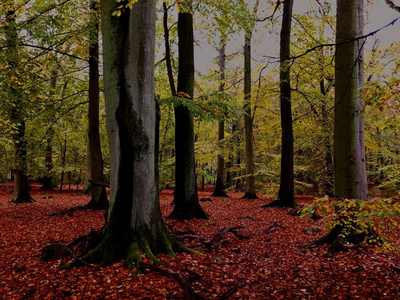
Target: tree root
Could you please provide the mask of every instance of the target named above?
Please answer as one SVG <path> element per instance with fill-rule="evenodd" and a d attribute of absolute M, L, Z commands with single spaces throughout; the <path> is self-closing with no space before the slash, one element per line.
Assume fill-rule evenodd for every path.
<path fill-rule="evenodd" d="M 354 233 L 347 236 L 342 235 L 344 228 L 338 225 L 333 228 L 329 233 L 321 238 L 314 241 L 314 242 L 305 245 L 302 247 L 308 247 L 308 248 L 325 244 L 330 244 L 329 252 L 333 253 L 343 251 L 347 251 L 349 243 L 356 245 L 358 245 L 365 241 L 366 235 L 365 233 Z"/>
<path fill-rule="evenodd" d="M 268 227 L 256 233 L 252 234 L 242 234 L 236 230 L 241 229 L 245 228 L 242 226 L 228 227 L 224 227 L 219 230 L 214 236 L 211 240 L 210 242 L 206 243 L 207 248 L 211 251 L 217 252 L 222 241 L 225 235 L 230 232 L 240 239 L 248 239 L 253 237 L 258 236 L 272 232 L 278 228 L 279 227 L 283 229 L 284 229 L 288 228 L 278 224 L 285 219 L 283 219 L 283 218 L 279 220 L 274 222 Z"/>
<path fill-rule="evenodd" d="M 169 277 L 175 279 L 182 288 L 183 288 L 184 292 L 183 299 L 190 300 L 208 300 L 208 298 L 195 291 L 190 285 L 192 281 L 196 279 L 200 275 L 193 273 L 190 277 L 185 277 L 181 274 L 174 271 L 159 267 L 155 265 L 143 262 L 139 263 L 139 267 L 144 273 L 146 269 L 159 273 L 164 276 Z"/>

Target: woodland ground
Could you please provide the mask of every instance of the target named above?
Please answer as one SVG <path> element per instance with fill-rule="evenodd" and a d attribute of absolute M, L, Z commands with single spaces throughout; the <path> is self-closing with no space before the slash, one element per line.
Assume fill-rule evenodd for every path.
<path fill-rule="evenodd" d="M 186 278 L 197 275 L 190 284 L 199 294 L 212 299 L 218 299 L 229 291 L 234 292 L 230 299 L 400 299 L 400 255 L 392 252 L 377 252 L 373 246 L 356 246 L 345 252 L 329 254 L 326 247 L 306 248 L 300 246 L 328 233 L 325 231 L 309 234 L 302 231 L 311 227 L 325 228 L 321 220 L 302 219 L 288 214 L 288 209 L 276 208 L 259 208 L 263 204 L 268 203 L 272 199 L 250 200 L 239 199 L 243 194 L 230 193 L 231 199 L 215 198 L 201 204 L 212 217 L 208 220 L 196 220 L 181 222 L 164 219 L 170 232 L 186 232 L 187 237 L 197 236 L 197 240 L 186 240 L 185 244 L 201 251 L 202 255 L 178 253 L 176 259 L 162 255 L 158 257 L 166 263 L 165 269 L 180 273 Z M 182 299 L 184 293 L 177 281 L 152 271 L 135 277 L 120 263 L 98 270 L 86 266 L 66 271 L 57 270 L 66 261 L 62 259 L 46 262 L 40 259 L 41 249 L 46 245 L 53 242 L 69 243 L 79 236 L 89 233 L 91 228 L 100 229 L 103 223 L 103 211 L 75 211 L 71 214 L 51 215 L 65 209 L 86 204 L 90 198 L 73 192 L 44 191 L 34 188 L 32 194 L 37 203 L 16 205 L 9 203 L 12 195 L 6 193 L 5 187 L 0 186 L 0 299 Z M 217 251 L 210 251 L 205 246 L 222 227 L 244 226 L 236 231 L 242 234 L 259 233 L 280 219 L 279 224 L 266 233 L 243 240 L 232 233 L 226 233 Z M 167 216 L 171 212 L 172 190 L 161 191 L 160 197 L 163 215 Z M 296 197 L 299 204 L 312 202 L 312 196 Z M 211 191 L 199 192 L 200 198 L 210 198 Z"/>

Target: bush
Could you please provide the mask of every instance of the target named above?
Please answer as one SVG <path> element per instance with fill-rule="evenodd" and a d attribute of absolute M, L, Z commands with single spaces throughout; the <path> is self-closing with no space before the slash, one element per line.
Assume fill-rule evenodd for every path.
<path fill-rule="evenodd" d="M 332 200 L 326 197 L 316 200 L 312 203 L 304 208 L 301 213 L 301 217 L 310 217 L 314 218 L 323 217 L 330 232 L 327 236 L 318 241 L 321 243 L 331 243 L 333 246 L 344 246 L 349 243 L 358 244 L 363 242 L 380 245 L 384 249 L 390 250 L 399 247 L 395 238 L 395 231 L 400 228 L 398 220 L 395 216 L 400 216 L 400 201 L 392 199 L 375 199 L 362 201 L 354 199 L 347 200 Z"/>

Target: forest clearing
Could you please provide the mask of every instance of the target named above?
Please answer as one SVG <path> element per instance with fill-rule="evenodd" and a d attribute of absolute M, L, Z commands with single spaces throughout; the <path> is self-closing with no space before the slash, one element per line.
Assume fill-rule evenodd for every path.
<path fill-rule="evenodd" d="M 400 299 L 400 254 L 392 251 L 385 252 L 377 250 L 373 245 L 354 246 L 347 252 L 329 253 L 326 246 L 308 248 L 300 247 L 327 233 L 322 220 L 305 219 L 288 214 L 288 208 L 259 208 L 263 204 L 268 203 L 271 199 L 248 200 L 240 199 L 242 194 L 229 192 L 230 198 L 210 198 L 211 192 L 199 192 L 200 199 L 207 198 L 213 201 L 202 201 L 203 209 L 214 216 L 208 220 L 177 221 L 164 218 L 169 231 L 176 234 L 183 233 L 198 236 L 195 240 L 184 240 L 184 244 L 200 251 L 201 255 L 178 253 L 176 259 L 162 254 L 158 257 L 167 265 L 159 267 L 180 274 L 195 293 L 194 299 Z M 42 248 L 49 243 L 60 242 L 66 244 L 94 229 L 101 229 L 104 220 L 102 211 L 76 211 L 71 214 L 52 215 L 65 209 L 85 204 L 90 197 L 69 191 L 41 191 L 36 188 L 31 192 L 37 203 L 16 205 L 9 202 L 11 196 L 1 189 L 0 198 L 0 222 L 2 226 L 0 233 L 0 294 L 2 299 L 191 299 L 184 297 L 184 287 L 173 278 L 160 274 L 154 270 L 134 277 L 120 262 L 97 270 L 87 266 L 62 271 L 58 268 L 66 262 L 67 257 L 45 262 L 40 259 Z M 270 227 L 276 221 L 278 225 L 266 233 L 243 240 L 232 233 L 224 235 L 218 250 L 209 251 L 204 243 L 210 241 L 221 228 L 241 226 L 240 234 L 253 234 Z M 171 212 L 172 190 L 164 190 L 160 195 L 162 211 L 165 217 Z M 296 201 L 303 205 L 311 202 L 314 196 L 297 196 Z M 306 233 L 307 228 L 320 228 L 322 232 Z"/>

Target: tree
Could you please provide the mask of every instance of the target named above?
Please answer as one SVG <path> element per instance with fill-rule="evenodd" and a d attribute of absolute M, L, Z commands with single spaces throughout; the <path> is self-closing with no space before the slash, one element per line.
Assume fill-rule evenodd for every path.
<path fill-rule="evenodd" d="M 43 184 L 41 188 L 45 190 L 50 190 L 56 186 L 53 177 L 54 173 L 53 156 L 53 144 L 54 130 L 53 126 L 49 126 L 51 127 L 47 130 L 46 142 L 45 157 L 45 164 L 46 172 L 43 178 Z M 53 69 L 50 81 L 50 89 L 49 96 L 51 101 L 55 100 L 53 98 L 56 92 L 57 80 L 58 73 L 57 69 Z"/>
<path fill-rule="evenodd" d="M 362 113 L 363 103 L 359 94 L 360 90 L 363 86 L 363 48 L 365 41 L 364 39 L 355 39 L 363 34 L 363 0 L 337 0 L 337 7 L 336 44 L 337 42 L 335 61 L 335 98 L 334 121 L 334 191 L 337 198 L 344 198 L 367 199 L 368 193 L 365 159 L 364 124 L 364 117 Z"/>
<path fill-rule="evenodd" d="M 214 197 L 229 197 L 225 191 L 225 162 L 224 157 L 220 152 L 217 157 L 217 177 L 214 191 L 212 195 Z M 227 37 L 222 27 L 220 30 L 221 37 L 220 38 L 219 54 L 218 58 L 219 66 L 219 73 L 220 71 L 219 78 L 219 92 L 223 93 L 225 89 L 225 70 L 226 56 L 225 52 L 227 39 Z M 226 121 L 222 120 L 218 122 L 218 142 L 224 141 L 225 127 L 225 122 Z"/>
<path fill-rule="evenodd" d="M 93 32 L 90 33 L 89 60 L 89 110 L 88 114 L 89 124 L 88 132 L 89 148 L 89 152 L 91 181 L 91 200 L 86 206 L 87 208 L 102 209 L 106 209 L 109 205 L 105 188 L 103 184 L 104 180 L 103 167 L 103 161 L 101 149 L 99 129 L 99 46 L 98 39 L 99 25 L 98 6 L 97 1 L 92 0 L 90 5 L 93 28 Z"/>
<path fill-rule="evenodd" d="M 5 32 L 7 43 L 8 75 L 7 87 L 10 106 L 10 119 L 14 129 L 13 137 L 15 148 L 14 183 L 14 195 L 12 201 L 14 203 L 21 203 L 34 202 L 34 201 L 30 194 L 29 187 L 27 169 L 27 144 L 25 134 L 25 118 L 24 103 L 25 95 L 20 86 L 22 80 L 20 77 L 21 73 L 20 66 L 20 59 L 18 46 L 19 42 L 16 24 L 16 4 L 12 1 L 9 0 L 5 3 L 6 7 L 6 27 Z"/>
<path fill-rule="evenodd" d="M 257 13 L 259 1 L 257 0 L 253 10 L 253 15 L 249 16 L 250 22 L 244 26 L 245 30 L 244 60 L 244 109 L 245 113 L 244 117 L 245 135 L 245 158 L 246 180 L 245 178 L 246 186 L 245 194 L 242 198 L 246 199 L 256 199 L 258 198 L 255 192 L 254 181 L 255 181 L 254 172 L 254 158 L 253 135 L 253 122 L 251 110 L 251 47 L 252 33 L 255 25 L 255 21 L 254 19 Z"/>
<path fill-rule="evenodd" d="M 82 258 L 87 262 L 100 262 L 100 266 L 123 260 L 126 267 L 131 268 L 134 262 L 138 263 L 142 260 L 141 252 L 154 261 L 158 261 L 155 255 L 162 252 L 173 256 L 175 250 L 185 250 L 168 233 L 163 223 L 160 209 L 157 170 L 157 151 L 158 143 L 156 105 L 154 94 L 154 58 L 155 36 L 155 1 L 140 0 L 133 5 L 131 9 L 118 10 L 118 3 L 114 0 L 101 0 L 105 91 L 107 122 L 111 160 L 111 169 L 110 208 L 108 222 L 102 241 L 93 251 Z M 75 262 L 67 267 L 73 266 L 79 262 Z"/>
<path fill-rule="evenodd" d="M 175 115 L 175 147 L 176 151 L 174 209 L 168 217 L 174 219 L 182 219 L 189 220 L 195 218 L 208 218 L 208 216 L 201 207 L 198 198 L 196 177 L 195 170 L 194 143 L 194 129 L 192 112 L 185 105 L 178 105 L 174 107 Z M 178 78 L 177 95 L 185 98 L 193 99 L 194 93 L 194 60 L 193 37 L 193 26 L 192 1 L 184 1 L 178 4 L 181 6 L 178 16 L 178 39 L 179 63 Z"/>
<path fill-rule="evenodd" d="M 290 45 L 291 23 L 292 16 L 293 0 L 285 0 L 283 4 L 283 12 L 281 32 L 280 53 L 280 97 L 281 119 L 282 136 L 281 165 L 280 186 L 277 200 L 270 204 L 271 206 L 290 207 L 295 207 L 296 205 L 294 198 L 294 154 L 293 127 L 291 103 L 290 69 L 291 65 L 290 56 Z"/>

